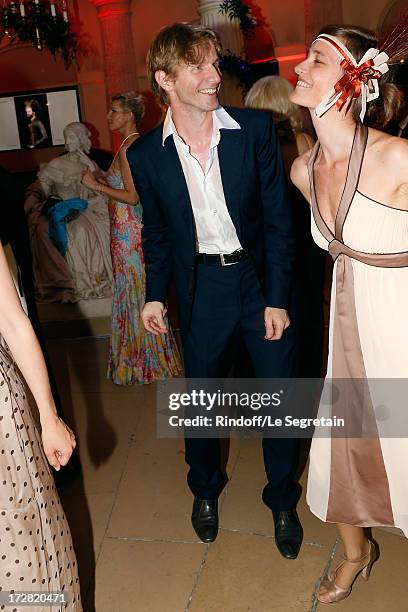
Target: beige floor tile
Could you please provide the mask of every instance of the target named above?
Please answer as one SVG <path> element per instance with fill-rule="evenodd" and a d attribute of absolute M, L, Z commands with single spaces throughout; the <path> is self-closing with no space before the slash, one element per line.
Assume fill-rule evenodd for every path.
<path fill-rule="evenodd" d="M 261 497 L 263 488 L 266 483 L 266 479 L 263 462 L 261 440 L 242 440 L 239 455 L 233 475 L 227 489 L 222 511 L 221 526 L 225 529 L 272 536 L 275 532 L 271 513 L 262 501 Z M 304 530 L 304 542 L 329 549 L 336 539 L 336 531 L 334 526 L 324 523 L 312 515 L 305 501 L 305 486 L 298 507 L 298 511 Z M 303 475 L 301 482 L 303 486 L 305 478 Z"/>
<path fill-rule="evenodd" d="M 351 596 L 342 602 L 336 603 L 336 612 L 362 612 L 366 610 L 373 612 L 405 612 L 408 608 L 408 591 L 407 572 L 408 544 L 406 539 L 397 537 L 393 534 L 387 533 L 380 529 L 373 529 L 373 537 L 380 545 L 380 559 L 374 564 L 370 579 L 367 583 L 359 577 L 355 583 Z M 333 562 L 334 568 L 341 559 L 342 549 L 340 548 Z M 318 609 L 322 610 L 327 607 L 319 604 Z"/>
<path fill-rule="evenodd" d="M 336 540 L 338 535 L 337 529 L 334 524 L 324 522 L 311 513 L 305 499 L 305 491 L 303 491 L 302 496 L 299 502 L 297 509 L 304 531 L 304 546 L 312 546 L 323 547 L 326 551 L 330 551 Z"/>
<path fill-rule="evenodd" d="M 236 437 L 231 437 L 230 441 L 227 466 L 227 473 L 230 479 L 233 476 L 237 463 L 239 456 L 241 445 L 241 439 Z"/>
<path fill-rule="evenodd" d="M 109 526 L 108 535 L 116 537 L 133 537 L 151 539 L 162 539 L 180 541 L 196 541 L 196 537 L 190 524 L 192 498 L 186 484 L 186 476 L 187 470 L 184 459 L 184 446 L 182 440 L 137 439 L 132 446 L 120 486 Z"/>
<path fill-rule="evenodd" d="M 95 575 L 95 567 L 105 534 L 115 496 L 113 493 L 107 494 L 85 494 L 80 477 L 62 489 L 61 495 L 62 501 L 70 527 L 78 562 L 79 574 L 83 600 L 91 585 L 94 585 Z M 85 612 L 93 612 L 91 607 L 86 607 Z"/>
<path fill-rule="evenodd" d="M 140 418 L 140 406 L 143 401 L 143 389 L 136 394 L 94 393 L 72 393 L 74 419 L 86 490 L 90 493 L 106 493 L 115 491 L 117 487 L 125 465 L 130 446 Z"/>
<path fill-rule="evenodd" d="M 380 527 L 379 529 L 387 533 L 389 533 L 400 537 L 405 538 L 405 536 L 402 530 L 392 527 Z"/>
<path fill-rule="evenodd" d="M 315 582 L 326 562 L 326 553 L 322 549 L 309 547 L 302 552 L 296 561 L 288 561 L 282 558 L 274 547 L 273 539 L 261 536 L 236 533 L 222 532 L 214 544 L 210 545 L 206 561 L 201 571 L 198 583 L 193 595 L 189 612 L 265 612 L 308 611 L 311 606 Z"/>
<path fill-rule="evenodd" d="M 75 392 L 114 392 L 118 395 L 133 393 L 135 389 L 143 385 L 127 385 L 129 386 L 116 385 L 106 378 L 107 362 L 96 361 L 92 362 L 85 367 L 83 362 L 73 362 L 70 358 L 68 364 L 71 389 Z"/>
<path fill-rule="evenodd" d="M 298 507 L 305 533 L 305 541 L 298 559 L 294 561 L 283 560 L 274 546 L 272 516 L 260 499 L 265 478 L 260 440 L 231 440 L 227 470 L 231 480 L 220 500 L 220 516 L 221 530 L 216 542 L 208 547 L 199 542 L 190 524 L 192 497 L 187 486 L 183 439 L 158 439 L 156 431 L 156 386 L 117 387 L 105 378 L 109 343 L 107 339 L 50 341 L 50 351 L 67 414 L 76 427 L 84 476 L 63 489 L 62 497 L 77 553 L 81 582 L 85 592 L 93 582 L 95 564 L 98 560 L 96 578 L 96 607 L 87 602 L 85 612 L 185 612 L 188 605 L 188 612 L 283 612 L 310 610 L 315 583 L 326 567 L 336 535 L 335 526 L 323 523 L 311 514 L 305 502 L 306 469 L 301 478 L 304 491 Z M 381 545 L 381 559 L 374 567 L 371 580 L 366 584 L 360 579 L 356 582 L 352 597 L 336 606 L 336 611 L 365 612 L 404 612 L 408 607 L 408 588 L 406 578 L 407 542 L 394 531 L 375 529 L 374 535 Z"/>
<path fill-rule="evenodd" d="M 87 496 L 93 529 L 93 537 L 95 557 L 97 559 L 104 539 L 115 498 L 114 494 L 104 494 L 91 494 Z"/>
<path fill-rule="evenodd" d="M 61 342 L 51 341 L 50 346 L 50 351 L 54 366 L 58 371 L 67 367 L 69 374 L 69 380 L 72 391 L 77 392 L 113 392 L 118 395 L 124 393 L 132 393 L 136 390 L 145 385 L 132 385 L 126 386 L 116 385 L 106 378 L 109 352 L 109 338 L 89 338 L 78 340 L 66 340 Z"/>
<path fill-rule="evenodd" d="M 99 544 L 103 535 L 103 523 L 107 523 L 109 514 L 107 507 L 109 503 L 109 499 L 90 500 L 85 491 L 82 477 L 79 477 L 63 487 L 60 493 L 63 505 L 71 531 L 74 546 L 77 558 L 82 597 L 84 597 L 89 587 L 93 583 L 96 563 L 95 544 Z M 113 493 L 111 496 L 113 502 Z"/>
<path fill-rule="evenodd" d="M 272 523 L 270 513 L 261 500 L 262 490 L 266 482 L 266 478 L 263 463 L 262 455 L 261 440 L 247 440 L 242 440 L 234 471 L 228 484 L 223 505 L 223 509 L 221 526 L 226 529 L 243 531 L 249 533 L 257 533 L 269 535 L 273 535 Z"/>
<path fill-rule="evenodd" d="M 157 439 L 157 419 L 156 412 L 157 414 L 156 393 L 156 384 L 143 387 L 143 399 L 140 403 L 140 419 L 138 423 L 137 434 L 137 439 L 143 440 L 152 439 Z"/>
<path fill-rule="evenodd" d="M 337 528 L 334 524 L 324 522 L 315 516 L 311 511 L 306 502 L 307 479 L 308 471 L 308 465 L 307 463 L 299 481 L 302 488 L 302 494 L 297 508 L 304 530 L 304 543 L 306 544 L 326 547 L 331 550 L 338 536 Z"/>
<path fill-rule="evenodd" d="M 205 552 L 205 548 L 192 544 L 140 542 L 106 539 L 103 545 L 96 572 L 96 611 L 104 612 L 184 612 Z"/>
<path fill-rule="evenodd" d="M 156 434 L 156 424 L 154 408 L 143 411 L 122 479 L 109 529 L 109 536 L 126 536 L 183 541 L 198 541 L 191 526 L 190 519 L 193 498 L 186 481 L 188 467 L 184 458 L 184 439 L 157 439 Z M 227 470 L 231 474 L 239 452 L 239 440 L 231 440 Z M 222 497 L 220 502 L 220 514 L 222 514 Z"/>
<path fill-rule="evenodd" d="M 97 558 L 103 541 L 114 502 L 116 493 L 104 493 L 84 494 L 82 485 L 79 479 L 74 482 L 64 487 L 60 493 L 61 500 L 68 519 L 74 540 L 78 542 L 84 538 L 84 504 L 80 503 L 82 496 L 86 501 L 87 512 L 90 520 L 92 535 L 94 555 Z"/>
<path fill-rule="evenodd" d="M 68 340 L 65 341 L 65 345 L 71 360 L 89 365 L 95 361 L 101 361 L 106 364 L 109 353 L 109 346 L 110 338 L 84 338 L 86 339 Z"/>
<path fill-rule="evenodd" d="M 68 367 L 69 357 L 69 346 L 66 340 L 60 340 L 56 341 L 52 340 L 47 340 L 47 349 L 50 360 L 54 371 L 57 373 L 61 372 L 61 373 L 65 372 Z M 85 342 L 83 344 L 84 349 L 87 350 L 88 344 L 89 343 Z M 90 363 L 88 360 L 88 364 Z"/>

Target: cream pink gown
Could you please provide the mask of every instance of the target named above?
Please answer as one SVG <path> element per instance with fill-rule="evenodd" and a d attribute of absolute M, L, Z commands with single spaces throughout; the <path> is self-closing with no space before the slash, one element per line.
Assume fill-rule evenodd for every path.
<path fill-rule="evenodd" d="M 397 209 L 371 199 L 358 191 L 358 182 L 364 157 L 368 130 L 359 124 L 356 131 L 346 183 L 336 219 L 335 236 L 321 217 L 315 190 L 313 170 L 319 147 L 317 142 L 309 163 L 309 173 L 311 185 L 312 233 L 315 241 L 320 247 L 329 251 L 335 261 L 332 286 L 327 379 L 347 380 L 348 395 L 334 403 L 320 401 L 320 415 L 340 413 L 351 424 L 358 413 L 364 414 L 364 426 L 372 432 L 366 437 L 337 437 L 328 431 L 315 436 L 312 442 L 307 493 L 307 500 L 312 512 L 324 521 L 363 526 L 397 526 L 408 536 L 408 437 L 397 438 L 402 406 L 395 402 L 387 407 L 385 423 L 375 417 L 384 407 L 383 389 L 397 388 L 398 379 L 408 379 L 408 211 Z M 383 437 L 385 425 L 393 437 Z"/>

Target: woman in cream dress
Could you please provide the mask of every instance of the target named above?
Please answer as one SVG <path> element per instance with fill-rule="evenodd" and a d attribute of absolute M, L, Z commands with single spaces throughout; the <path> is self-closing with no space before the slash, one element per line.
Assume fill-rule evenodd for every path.
<path fill-rule="evenodd" d="M 376 420 L 375 410 L 382 402 L 387 382 L 381 385 L 375 379 L 408 378 L 408 317 L 408 143 L 362 125 L 366 102 L 376 98 L 379 83 L 378 102 L 368 107 L 368 118 L 381 111 L 384 119 L 391 118 L 396 98 L 392 86 L 383 87 L 384 76 L 388 69 L 388 56 L 376 49 L 377 41 L 371 33 L 354 28 L 330 26 L 324 29 L 311 46 L 306 60 L 297 66 L 298 83 L 292 97 L 293 101 L 311 110 L 318 141 L 313 151 L 297 159 L 292 169 L 292 180 L 311 203 L 313 237 L 320 247 L 329 251 L 334 260 L 330 319 L 328 376 L 340 390 L 339 400 L 328 407 L 321 403 L 320 413 L 345 417 L 347 433 L 315 437 L 312 443 L 307 496 L 312 512 L 325 521 L 337 523 L 345 551 L 345 560 L 321 583 L 318 598 L 321 603 L 333 603 L 347 597 L 357 576 L 368 579 L 371 567 L 377 556 L 375 546 L 365 535 L 364 528 L 383 525 L 400 527 L 408 536 L 408 482 L 406 464 L 408 453 L 408 438 L 398 438 L 398 404 L 389 405 L 391 426 L 388 430 L 389 437 L 382 437 L 382 422 Z"/>

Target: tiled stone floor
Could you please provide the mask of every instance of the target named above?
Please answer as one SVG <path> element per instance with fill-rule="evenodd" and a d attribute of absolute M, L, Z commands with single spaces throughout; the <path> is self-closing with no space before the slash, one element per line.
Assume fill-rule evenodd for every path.
<path fill-rule="evenodd" d="M 185 483 L 186 471 L 182 441 L 157 439 L 155 432 L 155 385 L 124 388 L 116 387 L 105 379 L 108 339 L 51 340 L 50 349 L 69 420 L 76 430 L 84 476 L 64 487 L 62 496 L 72 531 L 78 557 L 86 612 L 284 612 L 293 610 L 311 612 L 318 608 L 314 595 L 316 584 L 331 560 L 336 539 L 335 526 L 320 523 L 307 509 L 303 496 L 299 506 L 299 513 L 304 526 L 305 538 L 301 553 L 296 561 L 283 560 L 274 545 L 272 517 L 259 498 L 265 481 L 259 440 L 231 440 L 228 469 L 230 481 L 221 498 L 220 511 L 221 530 L 216 542 L 208 546 L 198 541 L 190 524 L 191 498 Z M 374 529 L 373 534 L 380 545 L 382 554 L 368 583 L 358 580 L 349 599 L 335 606 L 336 612 L 404 612 L 408 610 L 408 550 L 406 541 L 397 532 Z"/>

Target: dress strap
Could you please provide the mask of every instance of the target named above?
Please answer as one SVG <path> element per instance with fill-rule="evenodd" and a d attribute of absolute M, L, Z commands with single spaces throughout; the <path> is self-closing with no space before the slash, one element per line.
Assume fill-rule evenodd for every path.
<path fill-rule="evenodd" d="M 341 242 L 343 239 L 343 231 L 344 223 L 353 200 L 357 189 L 361 172 L 368 136 L 368 128 L 359 122 L 357 122 L 347 172 L 346 180 L 335 221 L 335 238 Z"/>
<path fill-rule="evenodd" d="M 139 132 L 134 132 L 130 134 L 125 138 L 124 139 L 120 145 L 112 161 L 110 168 L 113 169 L 118 156 L 120 152 L 124 145 L 127 141 L 129 139 L 133 136 L 135 136 L 139 135 Z"/>
<path fill-rule="evenodd" d="M 342 255 L 358 261 L 367 265 L 384 268 L 397 268 L 408 267 L 408 252 L 380 253 L 367 253 L 355 250 L 349 247 L 342 242 L 334 239 L 329 243 L 328 250 L 334 261 Z"/>
<path fill-rule="evenodd" d="M 308 162 L 308 172 L 310 187 L 311 200 L 312 208 L 316 203 L 316 195 L 314 179 L 314 172 L 313 172 L 316 159 L 320 150 L 320 142 L 316 141 L 311 151 Z"/>
<path fill-rule="evenodd" d="M 340 242 L 343 240 L 343 226 L 357 189 L 366 147 L 368 135 L 368 128 L 360 123 L 356 125 L 348 166 L 346 180 L 337 212 L 335 220 L 335 236 L 326 224 L 320 212 L 318 205 L 314 177 L 314 168 L 316 160 L 320 150 L 320 144 L 318 140 L 309 158 L 308 167 L 310 186 L 312 212 L 318 228 L 325 239 L 330 243 L 334 238 Z"/>
<path fill-rule="evenodd" d="M 334 237 L 321 215 L 318 205 L 314 177 L 314 168 L 315 162 L 320 151 L 320 142 L 318 140 L 314 146 L 310 155 L 308 163 L 308 171 L 310 187 L 310 193 L 312 214 L 319 230 L 323 237 L 330 243 Z"/>

